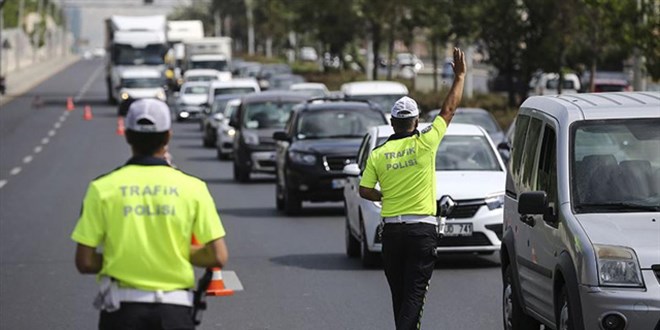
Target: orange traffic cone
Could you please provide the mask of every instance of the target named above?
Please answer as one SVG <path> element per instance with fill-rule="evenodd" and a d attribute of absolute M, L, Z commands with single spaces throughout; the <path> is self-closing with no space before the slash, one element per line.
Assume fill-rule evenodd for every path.
<path fill-rule="evenodd" d="M 92 110 L 91 112 L 91 107 L 88 105 L 87 104 L 84 108 L 83 118 L 88 121 L 93 119 Z"/>
<path fill-rule="evenodd" d="M 117 123 L 117 127 L 116 134 L 119 136 L 124 136 L 125 132 L 124 118 L 123 117 L 119 117 Z M 194 241 L 193 243 L 194 246 Z M 194 236 L 193 239 L 194 240 Z"/>
<path fill-rule="evenodd" d="M 67 111 L 71 111 L 75 109 L 74 102 L 73 104 L 73 99 L 72 97 L 68 97 L 67 99 L 66 108 Z"/>
<path fill-rule="evenodd" d="M 211 281 L 207 289 L 206 294 L 209 296 L 230 296 L 234 294 L 234 290 L 229 289 L 225 286 L 222 274 L 221 268 L 217 267 L 213 267 L 211 272 L 213 272 Z"/>

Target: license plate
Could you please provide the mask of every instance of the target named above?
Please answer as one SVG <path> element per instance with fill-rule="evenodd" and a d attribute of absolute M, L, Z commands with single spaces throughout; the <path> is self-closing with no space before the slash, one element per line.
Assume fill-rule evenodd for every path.
<path fill-rule="evenodd" d="M 445 228 L 445 232 L 444 236 L 472 236 L 473 232 L 473 224 L 471 223 L 453 223 L 451 224 L 446 224 Z"/>
<path fill-rule="evenodd" d="M 343 188 L 346 184 L 347 180 L 345 179 L 333 179 L 331 183 L 332 188 L 334 189 Z"/>

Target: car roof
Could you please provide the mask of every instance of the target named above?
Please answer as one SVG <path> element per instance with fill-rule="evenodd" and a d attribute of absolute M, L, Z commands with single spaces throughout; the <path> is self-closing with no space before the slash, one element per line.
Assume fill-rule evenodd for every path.
<path fill-rule="evenodd" d="M 358 82 L 344 83 L 340 88 L 343 93 L 350 96 L 357 95 L 373 95 L 396 94 L 408 95 L 408 90 L 406 86 L 400 83 L 391 81 L 360 81 Z"/>
<path fill-rule="evenodd" d="M 625 118 L 660 118 L 660 92 L 616 92 L 614 93 L 601 93 L 569 94 L 542 96 L 534 96 L 529 98 L 521 105 L 521 109 L 527 108 L 534 109 L 531 111 L 541 111 L 554 117 L 565 123 L 569 123 L 580 120 L 591 120 Z"/>
<path fill-rule="evenodd" d="M 258 82 L 252 78 L 236 78 L 231 80 L 223 81 L 210 81 L 210 87 L 213 88 L 224 87 L 228 88 L 233 87 L 256 87 L 257 91 L 259 88 Z"/>
<path fill-rule="evenodd" d="M 296 101 L 300 102 L 305 101 L 308 97 L 308 95 L 303 93 L 291 91 L 283 90 L 278 91 L 267 91 L 263 92 L 246 94 L 242 98 L 243 103 L 254 103 L 268 101 Z"/>
<path fill-rule="evenodd" d="M 461 124 L 455 123 L 449 125 L 445 134 L 445 136 L 487 136 L 487 133 L 480 127 L 476 125 L 470 124 Z M 393 129 L 391 125 L 381 125 L 373 128 L 376 132 L 378 138 L 384 137 L 388 137 L 394 133 Z M 422 130 L 427 127 L 431 125 L 431 123 L 419 123 L 418 130 Z"/>
<path fill-rule="evenodd" d="M 303 83 L 295 83 L 290 86 L 291 91 L 292 90 L 303 89 L 316 89 L 323 90 L 327 92 L 328 90 L 325 84 L 321 83 L 305 82 Z"/>

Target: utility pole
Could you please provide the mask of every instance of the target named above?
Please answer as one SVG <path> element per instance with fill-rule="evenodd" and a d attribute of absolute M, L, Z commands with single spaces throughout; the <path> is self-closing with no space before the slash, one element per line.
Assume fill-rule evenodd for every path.
<path fill-rule="evenodd" d="M 23 45 L 22 40 L 19 36 L 16 40 L 16 47 L 14 51 L 15 53 L 15 66 L 17 70 L 20 69 L 20 61 L 21 57 L 20 54 L 22 53 Z M 23 33 L 24 18 L 24 14 L 25 0 L 20 0 L 18 11 L 18 31 Z"/>
<path fill-rule="evenodd" d="M 255 51 L 255 42 L 254 27 L 253 10 L 254 0 L 243 0 L 245 1 L 247 21 L 248 25 L 248 55 L 254 55 Z"/>

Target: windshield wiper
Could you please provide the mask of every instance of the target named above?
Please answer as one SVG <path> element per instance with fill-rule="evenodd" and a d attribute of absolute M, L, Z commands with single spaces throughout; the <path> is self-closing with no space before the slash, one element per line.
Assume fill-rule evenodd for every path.
<path fill-rule="evenodd" d="M 593 210 L 594 209 L 601 209 L 609 211 L 660 211 L 660 206 L 654 205 L 650 205 L 640 204 L 625 202 L 616 202 L 612 203 L 585 203 L 577 205 L 576 208 L 580 210 L 587 209 Z"/>

